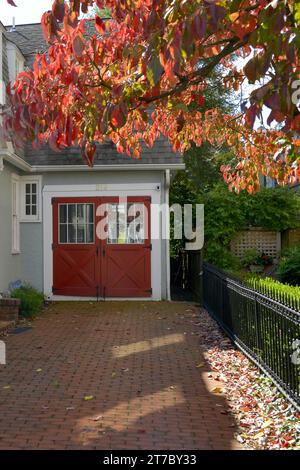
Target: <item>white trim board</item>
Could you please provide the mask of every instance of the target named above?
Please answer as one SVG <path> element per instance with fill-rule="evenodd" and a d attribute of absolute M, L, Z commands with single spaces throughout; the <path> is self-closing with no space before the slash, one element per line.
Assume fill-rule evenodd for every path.
<path fill-rule="evenodd" d="M 53 259 L 52 250 L 53 226 L 52 203 L 52 198 L 63 197 L 88 197 L 117 196 L 125 198 L 127 196 L 150 196 L 153 204 L 160 204 L 161 192 L 156 188 L 160 188 L 160 183 L 155 184 L 144 184 L 138 183 L 134 185 L 136 189 L 132 189 L 132 184 L 106 184 L 104 189 L 95 190 L 94 186 L 105 186 L 102 185 L 45 186 L 43 192 L 43 242 L 44 240 L 43 253 L 44 283 L 44 294 L 50 299 L 55 299 L 52 292 L 53 280 Z M 162 270 L 162 258 L 161 253 L 162 245 L 161 241 L 157 242 L 152 243 L 151 260 L 151 277 L 152 297 L 148 300 L 161 300 L 162 294 L 161 284 L 162 280 L 161 276 Z M 162 232 L 161 226 L 160 215 L 156 211 L 151 211 L 151 239 L 157 231 L 157 225 L 159 229 L 160 236 Z"/>
<path fill-rule="evenodd" d="M 52 301 L 75 301 L 84 302 L 88 301 L 95 302 L 105 302 L 109 301 L 111 302 L 118 301 L 122 301 L 135 300 L 144 302 L 147 301 L 159 301 L 159 299 L 154 299 L 150 297 L 124 298 L 126 297 L 105 297 L 107 298 L 99 297 L 97 300 L 97 297 L 88 297 L 64 296 L 54 295 L 47 300 Z"/>
<path fill-rule="evenodd" d="M 7 149 L 1 149 L 0 152 L 0 156 L 11 164 L 20 169 L 24 171 L 31 172 L 32 168 L 30 164 L 29 164 L 20 157 L 9 150 Z"/>

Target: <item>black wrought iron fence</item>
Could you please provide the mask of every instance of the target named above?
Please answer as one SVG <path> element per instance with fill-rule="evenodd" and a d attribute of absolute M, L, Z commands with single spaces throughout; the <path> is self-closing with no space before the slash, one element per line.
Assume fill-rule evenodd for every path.
<path fill-rule="evenodd" d="M 228 335 L 240 348 L 247 355 L 269 376 L 281 391 L 296 407 L 300 409 L 300 313 L 245 286 L 240 282 L 232 278 L 225 273 L 208 264 L 204 264 L 203 281 L 204 306 L 218 322 Z"/>

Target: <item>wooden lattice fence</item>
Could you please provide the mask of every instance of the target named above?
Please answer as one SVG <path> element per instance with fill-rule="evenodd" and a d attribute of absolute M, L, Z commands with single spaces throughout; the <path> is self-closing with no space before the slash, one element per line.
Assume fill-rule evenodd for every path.
<path fill-rule="evenodd" d="M 274 258 L 278 257 L 281 250 L 281 236 L 280 232 L 273 231 L 269 231 L 261 229 L 256 228 L 239 232 L 234 238 L 231 243 L 231 250 L 234 255 L 241 259 L 246 251 L 250 249 L 256 249 L 260 252 L 268 255 Z"/>

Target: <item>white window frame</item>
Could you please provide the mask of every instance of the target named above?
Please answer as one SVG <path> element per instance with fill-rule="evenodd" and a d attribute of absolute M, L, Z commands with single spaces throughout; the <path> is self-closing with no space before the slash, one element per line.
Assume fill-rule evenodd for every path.
<path fill-rule="evenodd" d="M 12 231 L 11 235 L 12 239 L 12 254 L 20 254 L 20 179 L 18 175 L 12 173 L 11 180 L 11 223 Z"/>
<path fill-rule="evenodd" d="M 73 297 L 57 296 L 52 294 L 53 278 L 53 209 L 52 198 L 85 197 L 103 197 L 107 196 L 124 198 L 132 196 L 137 196 L 150 197 L 154 208 L 159 206 L 161 202 L 161 191 L 160 193 L 161 181 L 155 183 L 122 183 L 116 184 L 112 183 L 102 184 L 74 185 L 45 185 L 43 188 L 43 231 L 44 275 L 44 293 L 49 299 L 62 300 L 87 300 L 87 297 Z M 162 214 L 157 210 L 151 210 L 151 240 L 153 240 L 153 246 L 151 252 L 151 277 L 152 297 L 142 298 L 146 301 L 162 300 L 162 248 L 163 244 L 161 240 L 162 226 Z"/>
<path fill-rule="evenodd" d="M 21 218 L 20 220 L 22 223 L 27 222 L 38 222 L 38 223 L 42 221 L 42 197 L 41 193 L 42 189 L 42 176 L 38 176 L 34 175 L 34 176 L 28 175 L 21 177 Z M 37 184 L 37 211 L 36 215 L 26 215 L 26 184 Z"/>

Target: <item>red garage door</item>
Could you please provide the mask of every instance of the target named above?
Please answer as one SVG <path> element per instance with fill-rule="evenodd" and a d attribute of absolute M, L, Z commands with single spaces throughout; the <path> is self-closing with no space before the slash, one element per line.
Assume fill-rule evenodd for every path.
<path fill-rule="evenodd" d="M 76 296 L 119 297 L 151 297 L 151 255 L 150 232 L 150 198 L 129 198 L 121 203 L 118 198 L 53 198 L 53 291 L 54 295 Z"/>

